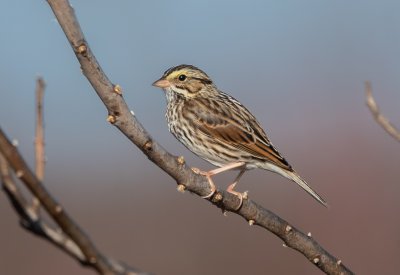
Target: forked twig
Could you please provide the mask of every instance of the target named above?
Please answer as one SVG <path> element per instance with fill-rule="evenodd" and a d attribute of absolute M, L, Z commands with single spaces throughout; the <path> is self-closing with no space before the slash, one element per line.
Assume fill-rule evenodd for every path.
<path fill-rule="evenodd" d="M 145 129 L 130 111 L 121 95 L 122 91 L 118 85 L 113 85 L 105 75 L 87 43 L 71 6 L 67 0 L 48 0 L 48 1 L 74 52 L 81 65 L 81 69 L 106 107 L 109 115 L 107 120 L 115 126 L 146 154 L 148 158 L 177 181 L 180 190 L 188 190 L 200 196 L 207 196 L 211 190 L 206 178 L 193 172 L 182 159 L 172 155 L 168 152 L 149 135 Z M 342 262 L 330 254 L 313 239 L 292 226 L 275 214 L 259 205 L 249 199 L 245 199 L 241 208 L 236 213 L 246 219 L 252 225 L 258 225 L 272 232 L 284 241 L 286 245 L 300 252 L 312 263 L 326 273 L 340 275 L 353 274 Z M 230 193 L 219 191 L 209 200 L 222 209 L 233 211 L 239 202 L 238 198 Z"/>
<path fill-rule="evenodd" d="M 45 222 L 41 220 L 36 211 L 34 211 L 20 191 L 12 178 L 8 164 L 2 154 L 0 154 L 0 178 L 2 183 L 2 187 L 20 218 L 20 223 L 23 227 L 36 235 L 43 237 L 62 249 L 82 263 L 86 263 L 85 257 L 77 245 L 60 230 L 53 228 Z"/>
<path fill-rule="evenodd" d="M 101 274 L 127 274 L 131 275 L 142 274 L 150 274 L 138 270 L 126 264 L 102 255 L 87 236 L 69 216 L 59 203 L 52 197 L 35 175 L 28 167 L 16 148 L 11 143 L 0 128 L 0 176 L 2 183 L 3 189 L 20 217 L 21 224 L 24 228 L 37 235 L 49 241 L 85 265 L 95 268 Z M 29 205 L 10 175 L 8 164 L 15 172 L 16 176 L 26 185 L 33 195 L 39 199 L 42 206 L 55 221 L 60 228 L 54 228 L 42 220 L 35 210 Z"/>
<path fill-rule="evenodd" d="M 395 127 L 391 125 L 389 121 L 381 114 L 373 97 L 372 92 L 370 81 L 365 83 L 366 95 L 366 99 L 367 99 L 366 103 L 372 113 L 374 117 L 378 123 L 384 130 L 398 141 L 400 142 L 400 133 L 399 131 L 395 129 Z"/>
<path fill-rule="evenodd" d="M 61 228 L 52 226 L 42 219 L 39 212 L 40 202 L 37 196 L 33 195 L 32 205 L 29 204 L 27 199 L 23 195 L 11 175 L 8 163 L 0 152 L 0 178 L 3 189 L 20 218 L 20 223 L 23 228 L 36 235 L 43 238 L 56 246 L 77 260 L 83 265 L 95 267 L 97 260 L 88 261 L 86 256 L 77 243 L 62 231 L 64 228 L 61 224 Z M 36 177 L 39 184 L 31 183 L 29 184 L 35 188 L 44 188 L 41 184 L 43 178 L 45 161 L 44 150 L 43 95 L 45 84 L 42 78 L 38 76 L 37 80 L 36 99 L 36 137 L 35 141 L 36 163 Z M 109 265 L 111 270 L 110 274 L 150 274 L 141 271 L 126 264 L 108 257 L 103 256 L 107 265 Z M 11 146 L 3 141 L 0 145 L 0 151 L 8 149 L 4 147 Z M 27 172 L 18 169 L 17 176 L 21 177 Z M 78 227 L 71 224 L 67 227 Z M 86 236 L 80 236 L 85 240 Z M 74 222 L 71 220 L 66 224 Z M 24 167 L 25 170 L 30 168 Z M 37 192 L 32 192 L 34 195 Z M 90 243 L 90 240 L 85 241 Z M 21 159 L 23 157 L 17 156 Z"/>

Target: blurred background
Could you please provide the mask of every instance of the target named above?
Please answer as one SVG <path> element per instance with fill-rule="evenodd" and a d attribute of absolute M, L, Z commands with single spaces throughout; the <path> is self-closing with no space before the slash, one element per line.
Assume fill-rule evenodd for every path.
<path fill-rule="evenodd" d="M 168 131 L 164 117 L 165 99 L 162 90 L 150 85 L 169 67 L 183 63 L 196 65 L 207 73 L 220 89 L 234 96 L 253 112 L 275 145 L 294 167 L 329 203 L 330 209 L 324 208 L 291 182 L 270 172 L 255 170 L 246 173 L 238 186 L 239 191 L 249 190 L 250 198 L 279 215 L 304 232 L 309 232 L 325 248 L 358 274 L 396 274 L 400 239 L 399 202 L 400 186 L 398 174 L 400 162 L 400 145 L 378 125 L 365 105 L 364 81 L 371 81 L 375 98 L 383 114 L 400 128 L 400 33 L 399 1 L 346 0 L 326 1 L 317 0 L 289 1 L 88 1 L 71 1 L 88 42 L 102 67 L 112 82 L 121 86 L 127 103 L 152 136 L 173 154 L 184 156 L 188 164 L 205 169 L 213 167 L 185 149 Z M 0 4 L 0 83 L 0 124 L 10 139 L 18 139 L 20 152 L 34 168 L 34 109 L 36 77 L 41 75 L 47 83 L 44 102 L 46 157 L 44 184 L 89 235 L 103 253 L 156 274 L 322 274 L 299 253 L 282 246 L 282 241 L 269 232 L 247 224 L 241 217 L 229 212 L 226 218 L 220 210 L 195 195 L 177 193 L 175 182 L 151 162 L 116 129 L 106 121 L 107 111 L 79 69 L 79 64 L 46 1 L 21 1 L 3 0 Z M 48 243 L 28 233 L 18 225 L 18 219 L 4 193 L 0 193 L 0 274 L 94 274 Z M 214 178 L 220 188 L 228 186 L 237 173 L 233 172 Z"/>

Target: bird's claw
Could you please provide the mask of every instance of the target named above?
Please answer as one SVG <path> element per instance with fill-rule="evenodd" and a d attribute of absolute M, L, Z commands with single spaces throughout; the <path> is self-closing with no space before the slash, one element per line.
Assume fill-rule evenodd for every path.
<path fill-rule="evenodd" d="M 243 194 L 236 192 L 235 193 L 231 192 L 233 194 L 238 196 L 240 201 L 238 207 L 234 209 L 234 211 L 238 211 L 241 207 L 243 203 L 243 196 L 244 198 Z"/>
<path fill-rule="evenodd" d="M 214 189 L 210 192 L 211 193 L 205 196 L 202 196 L 203 199 L 207 199 L 211 197 L 215 194 L 216 190 L 217 189 Z"/>
<path fill-rule="evenodd" d="M 215 194 L 216 190 L 216 188 L 211 179 L 211 177 L 206 175 L 206 176 L 208 179 L 210 184 L 211 190 L 210 194 L 206 195 L 207 196 L 202 196 L 203 199 L 207 199 L 211 197 Z"/>

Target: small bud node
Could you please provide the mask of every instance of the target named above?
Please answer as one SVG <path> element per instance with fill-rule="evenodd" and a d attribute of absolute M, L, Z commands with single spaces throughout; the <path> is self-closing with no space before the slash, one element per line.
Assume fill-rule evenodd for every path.
<path fill-rule="evenodd" d="M 148 151 L 149 149 L 150 151 L 152 147 L 152 143 L 153 142 L 149 141 L 145 143 L 144 148 L 144 149 Z"/>
<path fill-rule="evenodd" d="M 84 54 L 87 50 L 87 49 L 86 45 L 83 44 L 78 47 L 78 51 L 80 54 Z"/>
<path fill-rule="evenodd" d="M 307 236 L 311 238 L 312 236 L 311 232 L 308 232 Z"/>
<path fill-rule="evenodd" d="M 134 116 L 135 114 L 133 110 L 130 110 L 131 115 Z"/>
<path fill-rule="evenodd" d="M 117 86 L 114 86 L 114 92 L 118 94 L 118 95 L 122 95 L 122 90 L 120 86 L 119 85 L 115 85 Z"/>
<path fill-rule="evenodd" d="M 285 232 L 288 233 L 292 230 L 292 227 L 289 225 L 287 225 L 285 229 Z"/>
<path fill-rule="evenodd" d="M 184 193 L 185 189 L 186 191 L 186 186 L 182 185 L 184 184 L 179 184 L 177 188 L 177 191 L 183 193 Z"/>
<path fill-rule="evenodd" d="M 242 198 L 247 200 L 248 198 L 248 191 L 246 191 L 242 194 Z"/>
<path fill-rule="evenodd" d="M 343 261 L 339 260 L 337 261 L 337 265 L 341 265 L 341 262 Z"/>
<path fill-rule="evenodd" d="M 12 144 L 14 147 L 18 147 L 19 143 L 17 139 L 13 139 L 12 142 Z"/>
<path fill-rule="evenodd" d="M 110 115 L 109 115 L 106 120 L 108 122 L 113 123 L 111 124 L 115 123 L 115 119 L 114 116 Z"/>
<path fill-rule="evenodd" d="M 24 175 L 24 171 L 23 170 L 20 170 L 16 171 L 16 175 L 19 179 L 20 178 Z"/>
<path fill-rule="evenodd" d="M 252 219 L 248 221 L 250 226 L 254 225 L 255 221 L 255 220 Z"/>
<path fill-rule="evenodd" d="M 286 243 L 283 243 L 282 246 L 286 248 L 288 247 Z"/>
<path fill-rule="evenodd" d="M 56 213 L 61 213 L 62 211 L 62 207 L 59 205 L 57 205 L 54 210 L 55 210 Z"/>
<path fill-rule="evenodd" d="M 178 160 L 178 163 L 182 165 L 183 163 L 184 165 L 184 158 L 185 157 L 182 156 L 178 157 L 177 162 Z"/>
<path fill-rule="evenodd" d="M 320 260 L 318 257 L 317 257 L 313 259 L 313 262 L 316 264 L 318 264 Z"/>
<path fill-rule="evenodd" d="M 222 194 L 218 192 L 214 197 L 214 201 L 217 202 L 222 200 L 223 198 Z"/>

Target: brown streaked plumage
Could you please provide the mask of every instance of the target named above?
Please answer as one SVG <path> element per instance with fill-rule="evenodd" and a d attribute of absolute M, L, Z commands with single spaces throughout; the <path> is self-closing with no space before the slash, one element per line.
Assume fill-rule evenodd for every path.
<path fill-rule="evenodd" d="M 159 80 L 153 83 L 154 86 L 161 87 L 166 92 L 167 104 L 166 118 L 170 132 L 191 151 L 202 158 L 217 166 L 221 167 L 208 172 L 199 171 L 209 179 L 213 191 L 208 197 L 212 196 L 215 190 L 211 177 L 218 173 L 232 169 L 241 169 L 239 175 L 227 191 L 236 194 L 242 199 L 242 195 L 233 189 L 246 169 L 260 168 L 275 172 L 284 176 L 295 182 L 322 204 L 327 206 L 326 202 L 297 174 L 272 144 L 254 116 L 242 104 L 232 97 L 218 90 L 206 73 L 191 65 L 180 65 L 168 69 Z"/>

